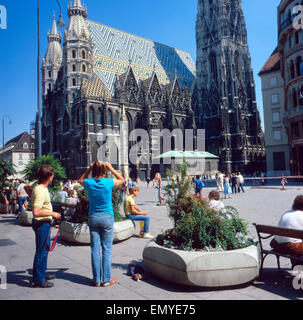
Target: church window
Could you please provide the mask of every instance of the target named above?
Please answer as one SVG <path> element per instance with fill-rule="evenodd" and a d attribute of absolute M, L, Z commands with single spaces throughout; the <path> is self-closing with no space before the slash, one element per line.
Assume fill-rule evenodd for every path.
<path fill-rule="evenodd" d="M 86 72 L 86 66 L 84 65 L 82 65 L 82 72 Z"/>
<path fill-rule="evenodd" d="M 73 50 L 72 53 L 72 58 L 75 59 L 76 57 L 76 50 Z"/>
<path fill-rule="evenodd" d="M 77 85 L 76 80 L 74 77 L 72 80 L 72 85 L 75 86 Z"/>
<path fill-rule="evenodd" d="M 69 123 L 69 116 L 67 112 L 66 112 L 64 116 L 63 123 L 63 132 L 65 132 L 69 131 L 70 124 Z"/>
<path fill-rule="evenodd" d="M 216 56 L 213 52 L 210 56 L 209 60 L 210 60 L 211 75 L 214 80 L 217 81 L 217 61 Z"/>
<path fill-rule="evenodd" d="M 115 126 L 119 126 L 119 120 L 120 116 L 119 118 L 119 113 L 118 110 L 115 114 L 115 119 L 114 117 L 115 125 Z"/>
<path fill-rule="evenodd" d="M 48 90 L 51 91 L 52 89 L 52 87 L 50 83 L 48 86 Z"/>
<path fill-rule="evenodd" d="M 299 42 L 299 34 L 297 30 L 295 33 L 295 44 L 298 44 Z"/>
<path fill-rule="evenodd" d="M 290 71 L 291 79 L 295 78 L 295 70 L 294 63 L 295 62 L 291 61 L 290 66 Z"/>
<path fill-rule="evenodd" d="M 23 149 L 28 149 L 29 147 L 27 143 L 24 143 L 23 145 Z"/>
<path fill-rule="evenodd" d="M 108 115 L 107 122 L 108 126 L 111 126 L 112 127 L 113 122 L 113 118 L 112 111 L 110 110 L 108 110 Z"/>
<path fill-rule="evenodd" d="M 102 125 L 102 111 L 100 108 L 97 113 L 97 123 L 98 125 Z"/>
<path fill-rule="evenodd" d="M 76 72 L 76 64 L 73 64 L 72 69 L 73 72 Z"/>
<path fill-rule="evenodd" d="M 89 122 L 90 124 L 94 124 L 95 122 L 95 115 L 93 107 L 90 107 L 89 112 Z"/>
<path fill-rule="evenodd" d="M 52 72 L 50 71 L 48 73 L 50 79 L 52 76 Z"/>
<path fill-rule="evenodd" d="M 86 59 L 86 54 L 85 50 L 82 50 L 82 59 Z"/>

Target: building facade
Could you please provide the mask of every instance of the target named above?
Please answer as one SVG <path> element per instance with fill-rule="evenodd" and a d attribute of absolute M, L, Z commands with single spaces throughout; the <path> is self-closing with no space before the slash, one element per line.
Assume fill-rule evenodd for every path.
<path fill-rule="evenodd" d="M 284 0 L 280 2 L 278 9 L 278 48 L 281 61 L 281 75 L 284 81 L 284 121 L 286 128 L 288 137 L 290 152 L 290 165 L 291 173 L 295 175 L 303 175 L 303 34 L 302 29 L 297 29 L 293 26 L 297 15 L 293 8 L 297 5 L 303 5 L 302 1 Z"/>
<path fill-rule="evenodd" d="M 181 129 L 183 134 L 185 129 L 194 127 L 191 99 L 191 91 L 195 78 L 195 64 L 188 53 L 105 26 L 87 19 L 87 10 L 79 0 L 74 0 L 72 6 L 68 8 L 69 23 L 64 33 L 64 39 L 59 35 L 54 16 L 52 28 L 48 35 L 48 49 L 42 65 L 43 79 L 42 153 L 46 154 L 50 153 L 60 159 L 70 178 L 79 178 L 92 161 L 103 160 L 100 156 L 104 140 L 104 129 L 109 130 L 106 139 L 110 139 L 110 148 L 104 153 L 117 159 L 109 159 L 118 168 L 133 177 L 139 176 L 141 178 L 152 177 L 156 171 L 164 171 L 164 166 L 160 164 L 142 163 L 134 163 L 130 161 L 127 149 L 132 147 L 137 141 L 128 142 L 128 134 L 134 129 L 144 129 L 149 133 L 154 129 Z M 150 158 L 156 148 L 160 152 L 164 151 L 161 141 L 158 145 L 151 141 L 144 156 Z"/>
<path fill-rule="evenodd" d="M 290 164 L 288 139 L 285 126 L 283 121 L 284 111 L 284 81 L 281 76 L 280 65 L 280 57 L 277 48 L 276 48 L 261 70 L 259 74 L 261 78 L 262 84 L 263 106 L 265 126 L 265 140 L 266 150 L 267 172 L 267 176 L 281 176 L 282 173 L 289 176 L 290 172 L 289 162 Z"/>
<path fill-rule="evenodd" d="M 35 140 L 33 136 L 26 132 L 25 132 L 7 142 L 4 147 L 0 151 L 0 159 L 8 161 L 13 167 L 17 171 L 13 178 L 19 179 L 23 179 L 23 175 L 22 172 L 30 162 L 34 161 L 35 157 Z"/>
<path fill-rule="evenodd" d="M 247 31 L 240 0 L 199 0 L 196 29 L 197 49 L 197 80 L 193 100 L 193 109 L 195 113 L 195 120 L 197 127 L 206 129 L 206 147 L 208 151 L 220 157 L 220 167 L 222 171 L 227 172 L 241 171 L 245 172 L 264 171 L 266 166 L 264 136 L 261 126 L 259 111 L 256 102 L 255 86 L 247 40 Z"/>

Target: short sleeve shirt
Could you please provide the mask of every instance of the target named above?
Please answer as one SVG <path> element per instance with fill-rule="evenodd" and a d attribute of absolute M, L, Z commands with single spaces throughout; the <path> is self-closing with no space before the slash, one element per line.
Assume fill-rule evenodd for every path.
<path fill-rule="evenodd" d="M 46 212 L 52 212 L 53 210 L 49 193 L 48 189 L 40 185 L 36 185 L 33 190 L 32 192 L 31 203 L 33 209 L 35 208 L 39 208 Z M 48 216 L 46 217 L 35 217 L 35 220 L 51 220 L 53 216 Z"/>
<path fill-rule="evenodd" d="M 132 214 L 131 210 L 131 206 L 135 205 L 135 201 L 133 197 L 132 196 L 128 196 L 127 198 L 126 196 L 126 199 L 124 203 L 124 211 L 126 215 L 130 215 Z"/>
<path fill-rule="evenodd" d="M 85 179 L 83 183 L 85 190 L 87 191 L 89 203 L 89 215 L 92 215 L 96 213 L 104 213 L 114 215 L 112 201 L 112 194 L 114 186 L 114 179 L 109 179 L 104 178 L 100 179 Z"/>

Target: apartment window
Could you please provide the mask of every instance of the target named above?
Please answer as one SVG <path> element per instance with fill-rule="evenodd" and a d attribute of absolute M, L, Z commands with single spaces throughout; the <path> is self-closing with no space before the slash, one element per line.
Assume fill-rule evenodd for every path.
<path fill-rule="evenodd" d="M 271 77 L 270 79 L 270 83 L 271 87 L 277 86 L 277 77 Z"/>
<path fill-rule="evenodd" d="M 286 170 L 286 169 L 285 152 L 274 152 L 273 155 L 273 159 L 274 169 L 275 171 L 279 171 Z"/>
<path fill-rule="evenodd" d="M 281 140 L 282 138 L 282 133 L 281 129 L 275 129 L 274 132 L 274 140 L 277 141 Z"/>
<path fill-rule="evenodd" d="M 272 104 L 277 104 L 279 102 L 279 98 L 278 94 L 273 94 L 272 97 Z"/>
<path fill-rule="evenodd" d="M 297 30 L 295 33 L 295 44 L 298 44 L 299 42 L 299 34 Z"/>
<path fill-rule="evenodd" d="M 27 143 L 24 143 L 23 145 L 23 149 L 28 149 L 29 147 Z"/>
<path fill-rule="evenodd" d="M 280 122 L 281 121 L 280 116 L 280 112 L 278 111 L 274 111 L 272 115 L 272 121 L 275 122 Z"/>

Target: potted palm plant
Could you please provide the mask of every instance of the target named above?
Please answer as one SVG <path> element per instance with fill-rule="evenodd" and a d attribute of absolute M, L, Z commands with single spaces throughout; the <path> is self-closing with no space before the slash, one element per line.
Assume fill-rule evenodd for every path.
<path fill-rule="evenodd" d="M 144 249 L 143 254 L 144 263 L 151 273 L 168 281 L 184 285 L 203 287 L 218 287 L 233 286 L 251 282 L 258 276 L 259 268 L 259 258 L 257 246 L 253 239 L 248 237 L 247 222 L 240 218 L 236 209 L 231 207 L 226 207 L 225 211 L 217 212 L 209 208 L 206 201 L 195 197 L 190 194 L 190 181 L 187 175 L 187 167 L 185 160 L 180 168 L 182 173 L 175 178 L 169 172 L 170 183 L 166 188 L 166 195 L 169 214 L 175 226 L 159 235 L 155 240 L 149 242 Z"/>

